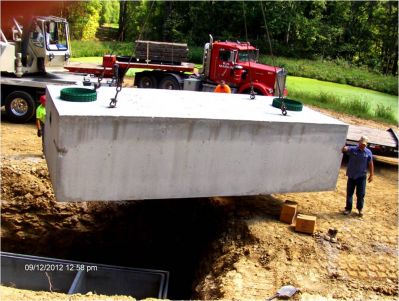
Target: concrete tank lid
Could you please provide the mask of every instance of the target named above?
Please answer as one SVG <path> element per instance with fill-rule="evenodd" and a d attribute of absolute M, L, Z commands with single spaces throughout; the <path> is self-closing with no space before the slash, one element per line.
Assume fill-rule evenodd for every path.
<path fill-rule="evenodd" d="M 97 101 L 91 102 L 68 102 L 60 99 L 60 92 L 64 87 L 53 85 L 48 85 L 47 89 L 60 116 L 92 116 L 115 117 L 140 117 L 163 118 L 205 119 L 228 120 L 237 120 L 296 123 L 337 124 L 346 125 L 343 122 L 308 108 L 304 106 L 303 110 L 299 112 L 289 111 L 286 117 L 281 114 L 281 110 L 272 106 L 273 97 L 257 96 L 255 100 L 250 100 L 249 95 L 241 94 L 230 94 L 207 92 L 181 91 L 172 90 L 152 89 L 123 88 L 119 94 L 116 108 L 109 108 L 110 99 L 115 97 L 116 89 L 112 87 L 100 87 L 97 91 Z"/>

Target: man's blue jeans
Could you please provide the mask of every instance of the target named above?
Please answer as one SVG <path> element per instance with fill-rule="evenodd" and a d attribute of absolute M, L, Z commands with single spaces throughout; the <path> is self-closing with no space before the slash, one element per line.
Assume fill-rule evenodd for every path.
<path fill-rule="evenodd" d="M 347 186 L 347 194 L 346 205 L 345 210 L 352 211 L 353 195 L 356 187 L 356 191 L 357 203 L 356 207 L 358 210 L 362 210 L 364 205 L 364 198 L 366 190 L 366 182 L 367 176 L 363 176 L 356 179 L 353 179 L 348 177 Z"/>

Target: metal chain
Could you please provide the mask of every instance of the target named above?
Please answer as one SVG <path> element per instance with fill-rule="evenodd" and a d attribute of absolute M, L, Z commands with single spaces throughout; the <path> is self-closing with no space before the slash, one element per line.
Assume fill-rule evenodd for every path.
<path fill-rule="evenodd" d="M 97 83 L 94 84 L 94 89 L 95 91 L 101 87 L 101 82 L 103 79 L 106 67 L 104 66 L 102 74 L 101 73 L 98 77 L 98 79 Z"/>
<path fill-rule="evenodd" d="M 249 47 L 248 42 L 249 44 L 248 36 L 246 20 L 245 7 L 245 5 L 243 1 L 242 2 L 242 6 L 244 21 L 245 32 L 247 45 L 248 57 L 248 70 L 250 81 L 250 88 L 251 86 L 250 94 L 250 98 L 251 100 L 255 99 L 255 95 L 256 95 L 254 91 L 252 76 L 251 69 L 251 60 L 249 52 Z"/>
<path fill-rule="evenodd" d="M 120 72 L 118 64 L 114 66 L 114 73 L 115 79 L 117 83 L 116 88 L 116 93 L 114 98 L 111 98 L 111 101 L 109 105 L 109 108 L 115 108 L 117 103 L 117 99 L 119 92 L 121 92 L 122 88 L 122 84 L 124 80 L 124 78 L 126 74 L 129 69 L 129 67 L 133 58 L 133 54 L 132 54 L 128 62 L 128 66 L 126 68 L 122 69 L 122 72 Z M 143 26 L 139 35 L 139 40 L 140 40 L 145 28 L 150 14 L 154 5 L 155 1 L 152 1 L 152 2 L 151 6 L 147 15 Z M 136 44 L 135 48 L 134 53 L 136 52 L 137 44 Z"/>
<path fill-rule="evenodd" d="M 263 3 L 264 2 L 260 1 L 260 5 L 262 13 L 264 23 L 268 40 L 269 48 L 270 48 L 270 52 L 272 59 L 272 61 L 274 68 L 276 76 L 277 78 L 277 70 L 275 60 L 272 49 L 271 41 L 269 32 L 266 20 L 264 6 L 263 8 Z M 279 92 L 279 96 L 278 94 L 279 99 L 281 99 L 281 107 L 282 113 L 285 117 L 287 114 L 287 109 L 284 100 L 284 96 L 282 95 L 280 95 L 280 85 L 279 80 L 276 80 L 278 92 Z"/>
<path fill-rule="evenodd" d="M 283 98 L 280 100 L 282 100 L 280 109 L 281 109 L 283 115 L 286 116 L 287 114 L 287 109 Z"/>
<path fill-rule="evenodd" d="M 115 81 L 116 83 L 116 93 L 114 98 L 111 98 L 111 101 L 109 105 L 109 108 L 115 108 L 117 103 L 117 98 L 120 91 L 121 93 L 123 81 L 123 75 L 121 78 L 119 75 L 119 65 L 117 64 L 115 64 L 113 69 L 114 73 L 114 75 L 112 81 Z"/>
<path fill-rule="evenodd" d="M 250 94 L 250 98 L 251 100 L 255 99 L 255 96 L 256 94 L 254 90 L 253 86 L 251 86 Z"/>
<path fill-rule="evenodd" d="M 116 88 L 116 93 L 114 98 L 111 98 L 111 101 L 109 105 L 109 108 L 115 108 L 117 103 L 117 98 L 119 93 L 122 89 L 122 84 L 119 80 Z"/>
<path fill-rule="evenodd" d="M 118 82 L 119 72 L 119 64 L 114 64 L 113 69 L 113 75 L 111 79 L 112 80 L 107 82 L 110 88 L 111 87 L 115 85 L 116 86 Z"/>

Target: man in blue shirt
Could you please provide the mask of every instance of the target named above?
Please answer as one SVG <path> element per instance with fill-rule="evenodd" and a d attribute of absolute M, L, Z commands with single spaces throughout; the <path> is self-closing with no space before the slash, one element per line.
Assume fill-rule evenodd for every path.
<path fill-rule="evenodd" d="M 358 146 L 350 146 L 352 147 L 345 146 L 342 148 L 342 152 L 347 154 L 349 158 L 346 175 L 348 176 L 347 184 L 347 188 L 346 205 L 344 213 L 346 215 L 350 214 L 352 209 L 352 201 L 354 192 L 356 188 L 357 203 L 356 207 L 359 213 L 359 216 L 363 216 L 362 212 L 364 205 L 364 199 L 366 188 L 367 170 L 368 168 L 370 173 L 368 178 L 368 182 L 371 182 L 373 179 L 374 171 L 373 158 L 372 153 L 367 147 L 368 137 L 362 136 L 359 141 Z"/>

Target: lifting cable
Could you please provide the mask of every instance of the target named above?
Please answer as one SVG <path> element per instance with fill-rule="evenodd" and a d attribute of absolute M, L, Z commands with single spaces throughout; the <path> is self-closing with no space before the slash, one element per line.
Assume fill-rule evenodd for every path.
<path fill-rule="evenodd" d="M 111 98 L 111 101 L 109 105 L 109 108 L 115 108 L 116 106 L 117 101 L 117 97 L 119 93 L 122 89 L 122 84 L 125 76 L 133 59 L 133 53 L 136 54 L 137 46 L 137 44 L 135 44 L 134 49 L 134 51 L 130 57 L 127 66 L 122 73 L 120 77 L 119 74 L 119 67 L 118 65 L 114 66 L 114 73 L 116 77 L 116 83 L 117 81 L 116 89 L 116 93 L 114 98 Z M 151 1 L 151 5 L 146 17 L 143 25 L 141 28 L 139 35 L 138 40 L 141 40 L 142 35 L 145 29 L 147 22 L 152 11 L 155 0 Z"/>
<path fill-rule="evenodd" d="M 271 55 L 272 59 L 272 63 L 275 71 L 276 77 L 277 79 L 277 70 L 273 54 L 272 48 L 271 41 L 268 28 L 266 21 L 266 19 L 262 1 L 260 1 L 260 3 L 263 19 L 265 26 L 266 32 L 270 50 Z M 278 92 L 279 92 L 279 99 L 281 99 L 281 105 L 280 109 L 281 109 L 283 115 L 286 116 L 287 114 L 287 110 L 286 105 L 284 101 L 284 99 L 280 94 L 280 84 L 278 80 L 276 80 Z"/>
<path fill-rule="evenodd" d="M 106 68 L 104 65 L 103 68 L 102 73 L 98 76 L 98 80 L 96 84 L 94 84 L 94 90 L 96 90 L 101 87 L 101 82 L 103 79 L 105 74 Z M 110 81 L 109 86 L 112 86 L 115 81 L 117 80 L 118 76 L 118 74 L 114 72 L 118 71 L 118 67 L 120 67 L 116 64 L 115 64 L 113 73 L 114 75 L 112 78 L 111 83 Z M 113 43 L 113 45 L 111 49 L 111 53 L 108 55 L 112 56 L 116 48 L 117 44 L 118 43 Z M 121 31 L 117 39 L 117 41 L 120 41 L 123 33 L 123 31 Z"/>
<path fill-rule="evenodd" d="M 249 53 L 249 43 L 247 29 L 246 18 L 244 1 L 242 1 L 242 6 L 244 22 L 245 31 L 247 48 L 248 61 L 249 65 L 248 66 L 248 70 L 250 81 L 250 98 L 251 100 L 255 99 L 255 93 L 254 89 L 253 84 L 250 61 L 251 61 L 251 59 Z"/>

